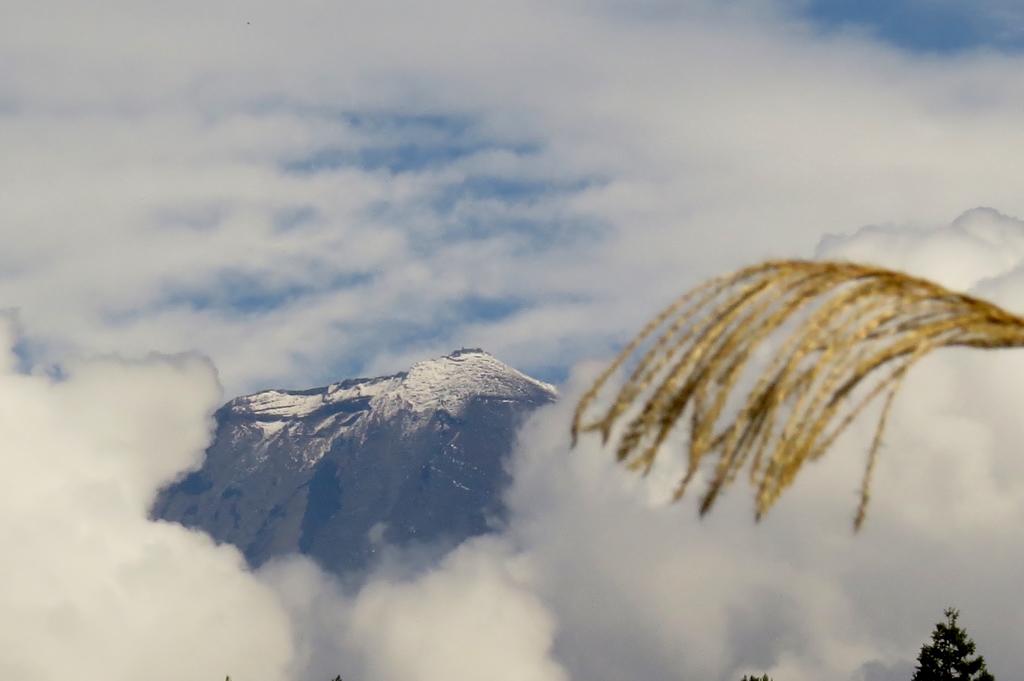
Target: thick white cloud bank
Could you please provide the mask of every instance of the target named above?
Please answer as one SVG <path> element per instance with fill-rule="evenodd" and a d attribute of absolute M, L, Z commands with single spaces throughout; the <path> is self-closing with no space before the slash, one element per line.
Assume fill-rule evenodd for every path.
<path fill-rule="evenodd" d="M 665 507 L 663 494 L 678 472 L 669 450 L 666 468 L 646 481 L 633 479 L 609 463 L 610 453 L 585 439 L 579 450 L 566 454 L 566 430 L 573 390 L 562 404 L 539 416 L 524 433 L 511 500 L 516 511 L 513 533 L 539 564 L 540 590 L 560 621 L 556 652 L 576 679 L 738 679 L 744 673 L 767 673 L 777 680 L 808 681 L 825 678 L 887 680 L 908 679 L 913 661 L 945 607 L 956 606 L 997 678 L 1011 678 L 1024 664 L 1018 640 L 1024 617 L 1018 582 L 1024 566 L 1024 425 L 1024 351 L 939 351 L 914 370 L 898 398 L 879 464 L 866 526 L 856 537 L 850 529 L 873 420 L 865 418 L 822 462 L 804 470 L 789 493 L 758 527 L 752 521 L 752 495 L 741 480 L 703 522 L 698 520 L 693 501 Z M 819 255 L 895 266 L 988 297 L 1018 312 L 1024 309 L 1024 223 L 989 209 L 975 209 L 942 228 L 866 228 L 848 237 L 824 239 Z"/>
<path fill-rule="evenodd" d="M 230 672 L 240 678 L 283 680 L 293 654 L 288 619 L 274 594 L 245 570 L 243 557 L 231 546 L 215 546 L 209 537 L 174 524 L 149 522 L 146 513 L 158 488 L 180 471 L 196 465 L 209 438 L 209 414 L 220 394 L 209 362 L 192 355 L 135 362 L 109 359 L 71 365 L 64 380 L 18 373 L 9 321 L 5 318 L 0 373 L 0 435 L 4 473 L 0 483 L 0 678 L 22 681 L 84 681 L 218 679 Z"/>
<path fill-rule="evenodd" d="M 347 596 L 310 561 L 293 557 L 271 563 L 260 571 L 261 578 L 274 587 L 294 618 L 302 652 L 299 678 L 332 678 L 340 669 L 343 677 L 381 681 L 441 681 L 461 679 L 568 681 L 569 676 L 552 654 L 556 628 L 555 618 L 534 589 L 535 574 L 528 556 L 514 551 L 503 537 L 486 537 L 470 540 L 447 555 L 436 569 L 399 576 L 385 568 L 367 582 L 356 595 Z"/>
<path fill-rule="evenodd" d="M 641 480 L 618 468 L 592 438 L 570 451 L 567 430 L 573 400 L 595 374 L 596 364 L 579 366 L 562 402 L 539 413 L 525 426 L 514 460 L 510 526 L 498 536 L 466 543 L 433 570 L 402 579 L 384 573 L 347 601 L 326 584 L 316 592 L 331 595 L 333 617 L 314 620 L 341 662 L 366 680 L 510 678 L 668 681 L 674 679 L 735 681 L 745 674 L 767 673 L 778 681 L 905 681 L 944 608 L 954 606 L 997 678 L 1010 678 L 1024 663 L 1019 641 L 1024 615 L 1017 582 L 1024 567 L 1024 464 L 1018 444 L 1024 440 L 1024 351 L 940 351 L 915 368 L 897 400 L 877 470 L 867 524 L 858 536 L 851 528 L 873 423 L 869 414 L 820 463 L 810 466 L 760 525 L 753 523 L 751 491 L 739 482 L 704 520 L 699 520 L 692 500 L 673 506 L 665 503 L 682 465 L 670 446 L 652 476 Z M 988 293 L 1008 306 L 1024 307 L 1018 288 L 1024 262 L 1015 245 L 1024 243 L 1024 223 L 989 209 L 976 209 L 944 228 L 867 228 L 850 236 L 824 239 L 820 255 L 889 264 Z M 299 568 L 279 564 L 270 581 L 286 594 L 310 589 Z M 313 621 L 309 612 L 292 608 L 297 621 Z M 479 671 L 480 652 L 491 671 Z"/>

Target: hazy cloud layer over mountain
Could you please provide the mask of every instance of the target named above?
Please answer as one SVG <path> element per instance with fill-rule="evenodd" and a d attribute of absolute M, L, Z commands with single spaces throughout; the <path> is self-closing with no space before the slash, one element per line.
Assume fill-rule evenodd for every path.
<path fill-rule="evenodd" d="M 846 257 L 904 268 L 1024 311 L 1023 65 L 1014 40 L 983 33 L 952 51 L 922 52 L 898 35 L 820 18 L 828 2 L 412 2 L 89 3 L 12 0 L 0 25 L 0 302 L 17 310 L 26 334 L 8 339 L 0 381 L 5 492 L 0 499 L 0 608 L 0 677 L 25 680 L 250 679 L 404 681 L 442 679 L 728 679 L 766 671 L 779 681 L 900 679 L 944 607 L 955 604 L 998 678 L 1021 668 L 1024 471 L 1021 458 L 1024 362 L 1020 353 L 943 352 L 915 368 L 896 405 L 864 533 L 849 532 L 871 419 L 800 479 L 760 528 L 751 524 L 749 499 L 738 488 L 702 523 L 691 505 L 664 506 L 670 469 L 641 482 L 615 469 L 592 441 L 567 452 L 567 412 L 594 365 L 579 366 L 561 404 L 539 414 L 522 437 L 508 531 L 466 544 L 428 571 L 400 554 L 360 592 L 344 594 L 307 562 L 287 560 L 250 575 L 235 550 L 144 516 L 156 488 L 199 460 L 218 393 L 211 365 L 196 358 L 83 361 L 80 356 L 198 351 L 211 358 L 228 396 L 266 386 L 307 387 L 349 376 L 389 373 L 460 346 L 480 346 L 539 379 L 560 380 L 583 358 L 605 356 L 668 300 L 705 277 L 764 257 Z M 982 29 L 1008 4 L 976 3 Z"/>
<path fill-rule="evenodd" d="M 1024 135 L 1020 56 L 995 53 L 924 56 L 846 33 L 824 32 L 789 3 L 742 2 L 369 2 L 131 3 L 108 0 L 79 11 L 57 2 L 13 1 L 0 28 L 0 171 L 5 199 L 0 203 L 0 299 L 18 308 L 33 334 L 32 356 L 50 362 L 74 353 L 202 350 L 214 359 L 229 395 L 261 387 L 321 385 L 342 375 L 387 373 L 461 345 L 480 346 L 540 378 L 560 380 L 576 358 L 607 350 L 677 291 L 716 272 L 766 256 L 807 255 L 822 232 L 843 232 L 871 222 L 942 224 L 971 206 L 993 205 L 1010 214 L 1024 214 L 1019 182 Z"/>

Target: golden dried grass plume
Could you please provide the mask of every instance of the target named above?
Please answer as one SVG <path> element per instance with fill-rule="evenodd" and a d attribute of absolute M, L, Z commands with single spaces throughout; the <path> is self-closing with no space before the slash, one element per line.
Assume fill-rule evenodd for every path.
<path fill-rule="evenodd" d="M 859 529 L 865 517 L 872 473 L 892 402 L 906 372 L 928 352 L 941 347 L 1003 348 L 1024 346 L 1024 320 L 990 303 L 896 271 L 844 262 L 772 261 L 708 281 L 675 302 L 648 324 L 580 399 L 572 424 L 573 444 L 581 432 L 598 431 L 606 443 L 619 420 L 623 420 L 616 456 L 635 470 L 649 472 L 661 444 L 687 411 L 689 415 L 689 462 L 674 498 L 681 498 L 705 457 L 717 459 L 700 507 L 701 516 L 710 509 L 721 491 L 746 467 L 755 490 L 755 515 L 759 520 L 793 481 L 804 462 L 818 459 L 869 403 L 880 397 L 883 401 L 864 476 L 853 528 Z M 593 418 L 594 405 L 611 389 L 613 376 L 630 363 L 637 362 L 606 409 Z M 739 385 L 753 385 L 746 393 Z"/>

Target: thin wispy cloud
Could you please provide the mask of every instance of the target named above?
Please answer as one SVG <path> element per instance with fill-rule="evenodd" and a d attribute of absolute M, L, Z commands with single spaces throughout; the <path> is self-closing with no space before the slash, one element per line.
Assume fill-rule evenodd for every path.
<path fill-rule="evenodd" d="M 576 358 L 612 347 L 674 292 L 726 268 L 769 255 L 806 255 L 821 233 L 887 221 L 938 224 L 977 204 L 1024 213 L 1014 178 L 1019 176 L 1020 100 L 1014 56 L 967 56 L 938 62 L 856 36 L 820 34 L 805 14 L 756 3 L 539 4 L 453 3 L 428 9 L 417 3 L 160 7 L 110 3 L 81 14 L 50 3 L 16 3 L 3 29 L 0 135 L 4 148 L 0 297 L 20 310 L 43 363 L 82 353 L 200 350 L 214 359 L 228 394 L 274 385 L 300 387 L 355 373 L 391 371 L 463 344 L 480 345 L 525 369 L 558 380 Z"/>

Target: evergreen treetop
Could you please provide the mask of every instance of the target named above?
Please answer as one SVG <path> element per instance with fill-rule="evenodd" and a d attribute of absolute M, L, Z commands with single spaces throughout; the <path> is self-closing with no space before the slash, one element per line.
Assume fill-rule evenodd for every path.
<path fill-rule="evenodd" d="M 932 634 L 932 643 L 922 646 L 918 659 L 918 665 L 911 681 L 995 681 L 993 676 L 987 670 L 983 656 L 974 656 L 976 644 L 956 622 L 960 612 L 952 607 L 944 611 L 946 621 L 937 624 Z"/>

